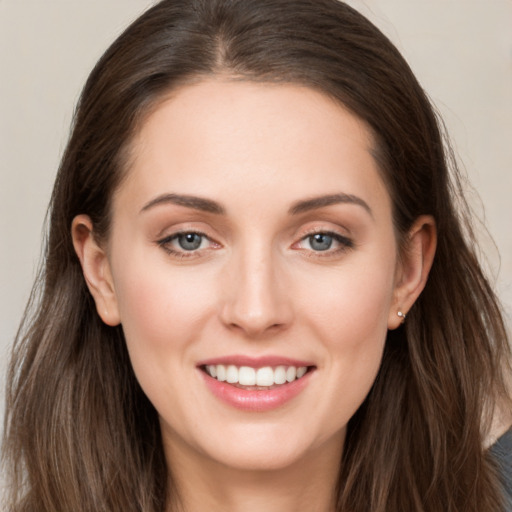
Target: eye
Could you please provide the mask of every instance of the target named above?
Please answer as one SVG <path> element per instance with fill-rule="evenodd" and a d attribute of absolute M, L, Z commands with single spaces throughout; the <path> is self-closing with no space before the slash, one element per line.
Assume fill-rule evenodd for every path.
<path fill-rule="evenodd" d="M 318 234 L 311 235 L 306 238 L 312 250 L 319 251 L 325 251 L 331 248 L 334 240 L 333 237 L 328 234 L 322 233 L 316 233 Z"/>
<path fill-rule="evenodd" d="M 164 249 L 167 253 L 181 258 L 193 256 L 205 249 L 213 248 L 217 248 L 218 244 L 209 239 L 205 234 L 192 231 L 188 231 L 184 232 L 179 232 L 168 236 L 158 241 L 157 244 Z"/>
<path fill-rule="evenodd" d="M 186 251 L 192 251 L 196 250 L 200 248 L 203 242 L 203 236 L 197 233 L 184 233 L 176 236 L 175 240 L 178 245 L 182 249 Z"/>
<path fill-rule="evenodd" d="M 320 252 L 325 252 L 329 254 L 337 253 L 353 247 L 353 243 L 350 239 L 335 232 L 317 232 L 306 236 L 299 241 L 297 245 L 297 248 L 311 251 L 319 253 Z"/>

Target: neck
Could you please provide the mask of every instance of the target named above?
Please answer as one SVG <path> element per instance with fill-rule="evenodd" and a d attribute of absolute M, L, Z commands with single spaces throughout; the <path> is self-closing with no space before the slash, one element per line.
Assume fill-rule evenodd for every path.
<path fill-rule="evenodd" d="M 206 459 L 198 454 L 192 457 L 189 451 L 184 458 L 180 448 L 173 447 L 172 454 L 166 449 L 168 460 L 173 462 L 171 466 L 173 495 L 180 497 L 168 506 L 167 512 L 262 512 L 335 512 L 335 492 L 342 450 L 339 446 L 335 449 L 329 444 L 313 454 L 308 455 L 285 468 L 266 470 L 247 470 L 229 467 L 210 459 Z"/>

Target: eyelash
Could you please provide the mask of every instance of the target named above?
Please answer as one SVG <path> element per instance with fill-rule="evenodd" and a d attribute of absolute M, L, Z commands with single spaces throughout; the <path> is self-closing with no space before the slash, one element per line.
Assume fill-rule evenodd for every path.
<path fill-rule="evenodd" d="M 318 257 L 322 258 L 334 256 L 354 248 L 354 242 L 349 238 L 333 231 L 323 230 L 316 230 L 307 233 L 297 242 L 292 245 L 292 247 L 305 241 L 316 235 L 322 235 L 330 237 L 340 245 L 337 249 L 331 250 L 330 248 L 323 251 L 321 250 L 306 249 L 300 248 L 309 257 Z M 172 248 L 170 244 L 181 236 L 186 235 L 196 235 L 213 243 L 220 247 L 220 245 L 210 239 L 206 234 L 199 231 L 189 230 L 185 230 L 176 232 L 157 241 L 157 245 L 163 249 L 168 254 L 179 259 L 198 257 L 201 249 L 189 250 L 176 250 Z"/>
<path fill-rule="evenodd" d="M 314 230 L 306 234 L 296 243 L 294 245 L 301 243 L 316 235 L 322 235 L 330 237 L 339 244 L 339 247 L 335 249 L 328 249 L 324 251 L 318 250 L 316 251 L 308 249 L 304 249 L 306 257 L 317 258 L 323 258 L 334 257 L 355 247 L 354 241 L 349 238 L 334 231 L 324 230 Z"/>
<path fill-rule="evenodd" d="M 162 239 L 157 241 L 158 246 L 159 246 L 168 254 L 179 259 L 189 258 L 198 256 L 199 250 L 192 250 L 188 251 L 184 250 L 176 250 L 172 248 L 170 244 L 181 236 L 186 235 L 196 235 L 211 242 L 215 244 L 207 235 L 199 231 L 189 230 L 182 230 L 174 233 Z"/>

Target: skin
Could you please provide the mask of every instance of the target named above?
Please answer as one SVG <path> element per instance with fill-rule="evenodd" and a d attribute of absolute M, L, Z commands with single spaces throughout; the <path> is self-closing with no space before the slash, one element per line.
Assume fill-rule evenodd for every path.
<path fill-rule="evenodd" d="M 113 225 L 107 246 L 96 245 L 91 220 L 83 214 L 74 219 L 72 229 L 75 247 L 100 316 L 107 325 L 122 324 L 132 364 L 140 384 L 159 413 L 166 456 L 185 511 L 333 511 L 333 493 L 348 420 L 364 400 L 377 374 L 388 329 L 396 329 L 402 321 L 397 312 L 407 312 L 423 289 L 435 250 L 435 226 L 431 217 L 420 217 L 409 232 L 409 250 L 399 258 L 389 196 L 370 151 L 374 140 L 364 123 L 328 98 L 313 90 L 293 85 L 258 84 L 220 79 L 205 80 L 173 92 L 145 121 L 133 145 L 134 160 L 112 203 Z M 218 400 L 206 387 L 197 361 L 234 354 L 254 356 L 277 355 L 314 362 L 315 368 L 304 391 L 283 406 L 268 412 L 241 411 Z M 222 207 L 222 215 L 166 201 L 153 202 L 164 194 L 177 194 L 207 199 Z M 349 195 L 353 201 L 320 206 L 300 212 L 292 211 L 297 202 L 339 194 Z M 199 250 L 186 252 L 172 235 L 185 230 L 204 233 Z M 341 238 L 325 251 L 314 250 L 311 233 L 334 233 Z"/>

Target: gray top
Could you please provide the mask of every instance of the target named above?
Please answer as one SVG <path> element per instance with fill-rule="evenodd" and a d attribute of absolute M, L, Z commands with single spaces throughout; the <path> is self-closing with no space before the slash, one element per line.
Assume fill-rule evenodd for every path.
<path fill-rule="evenodd" d="M 501 471 L 503 485 L 506 498 L 505 502 L 506 502 L 505 512 L 512 512 L 512 429 L 510 429 L 498 439 L 494 445 L 490 448 L 490 452 L 496 460 Z"/>

